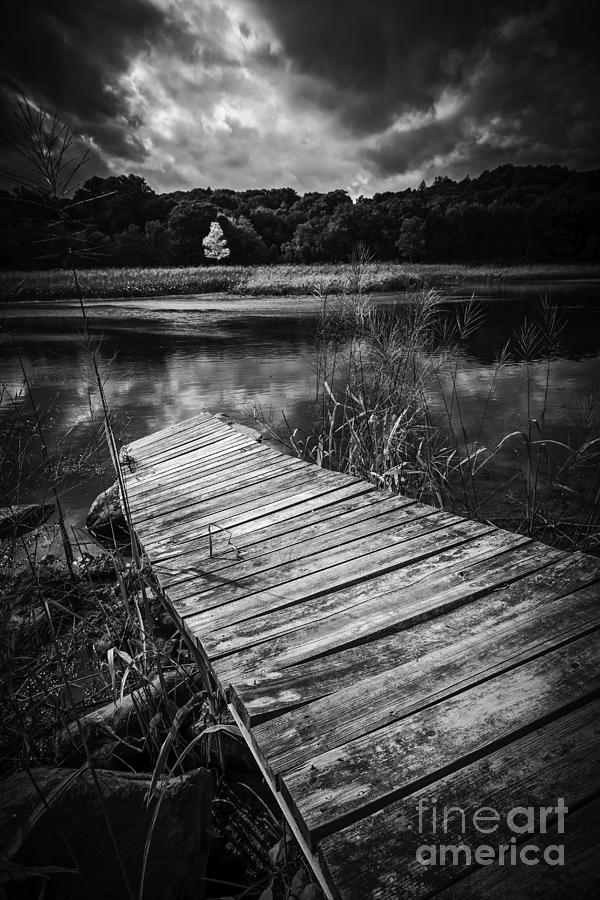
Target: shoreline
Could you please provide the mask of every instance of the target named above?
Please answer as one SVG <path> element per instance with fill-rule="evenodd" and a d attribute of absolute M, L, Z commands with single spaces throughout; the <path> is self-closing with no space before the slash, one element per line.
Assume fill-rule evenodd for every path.
<path fill-rule="evenodd" d="M 316 294 L 338 294 L 349 290 L 356 273 L 351 263 L 337 264 L 325 263 L 321 265 L 223 266 L 186 268 L 82 269 L 77 274 L 83 298 L 87 300 L 124 300 L 156 297 L 200 295 L 246 299 L 254 297 L 275 298 L 284 296 L 311 297 Z M 413 291 L 425 287 L 454 286 L 477 280 L 492 283 L 524 283 L 540 281 L 582 282 L 600 280 L 600 265 L 541 265 L 505 266 L 480 265 L 371 263 L 365 267 L 361 277 L 362 291 L 377 294 L 398 291 Z M 70 270 L 55 269 L 44 271 L 0 271 L 0 295 L 4 303 L 44 301 L 76 300 L 80 297 Z"/>

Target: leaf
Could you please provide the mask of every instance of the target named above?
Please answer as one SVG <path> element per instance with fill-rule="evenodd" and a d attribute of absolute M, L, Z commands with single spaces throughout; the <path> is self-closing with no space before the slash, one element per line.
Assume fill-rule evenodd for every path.
<path fill-rule="evenodd" d="M 311 883 L 305 887 L 300 895 L 299 900 L 318 900 L 319 895 L 317 885 Z"/>
<path fill-rule="evenodd" d="M 49 879 L 51 875 L 60 874 L 70 874 L 75 875 L 79 874 L 79 870 L 75 869 L 52 865 L 36 866 L 26 866 L 7 860 L 2 860 L 0 863 L 0 881 L 7 883 L 14 881 L 21 881 L 33 878 L 40 878 Z"/>
<path fill-rule="evenodd" d="M 146 797 L 148 802 L 153 795 L 160 776 L 164 772 L 167 758 L 180 729 L 181 723 L 192 709 L 200 702 L 200 697 L 194 696 L 182 707 L 176 713 L 168 733 L 165 738 L 162 745 L 153 771 L 150 785 L 148 789 Z"/>
<path fill-rule="evenodd" d="M 300 898 L 305 887 L 310 883 L 308 874 L 303 865 L 296 872 L 292 880 L 290 888 L 292 898 Z"/>
<path fill-rule="evenodd" d="M 270 884 L 261 894 L 259 898 L 259 900 L 273 900 L 273 892 L 272 887 Z"/>
<path fill-rule="evenodd" d="M 278 868 L 284 864 L 285 860 L 285 842 L 282 837 L 268 852 L 268 856 L 273 868 Z"/>

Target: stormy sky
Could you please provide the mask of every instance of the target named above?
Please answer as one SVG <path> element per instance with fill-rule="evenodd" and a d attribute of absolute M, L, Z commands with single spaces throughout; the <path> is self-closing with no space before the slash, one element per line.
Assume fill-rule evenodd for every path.
<path fill-rule="evenodd" d="M 19 0 L 6 15 L 0 39 L 0 155 L 8 150 L 10 103 L 21 94 L 76 126 L 94 153 L 93 170 L 101 174 L 136 172 L 158 191 L 204 186 L 250 187 L 289 186 L 301 191 L 343 188 L 356 195 L 403 188 L 445 174 L 458 179 L 507 162 L 518 164 L 555 163 L 581 169 L 600 167 L 600 66 L 597 60 L 600 33 L 593 0 L 84 0 Z"/>

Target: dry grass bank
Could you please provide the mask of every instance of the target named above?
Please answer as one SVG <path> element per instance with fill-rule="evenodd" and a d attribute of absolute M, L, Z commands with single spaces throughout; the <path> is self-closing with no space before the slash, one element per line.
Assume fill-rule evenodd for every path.
<path fill-rule="evenodd" d="M 352 263 L 300 265 L 216 266 L 181 268 L 114 268 L 81 270 L 78 274 L 81 290 L 85 298 L 119 298 L 223 293 L 242 296 L 263 296 L 308 295 L 319 289 L 321 293 L 340 293 L 347 290 L 353 273 Z M 428 286 L 438 286 L 470 280 L 568 280 L 580 278 L 600 278 L 600 266 L 540 265 L 506 267 L 486 265 L 473 266 L 384 263 L 371 262 L 365 267 L 363 291 L 376 293 L 419 289 Z M 77 299 L 78 295 L 72 274 L 68 269 L 41 271 L 0 273 L 0 295 L 4 301 L 33 300 Z"/>

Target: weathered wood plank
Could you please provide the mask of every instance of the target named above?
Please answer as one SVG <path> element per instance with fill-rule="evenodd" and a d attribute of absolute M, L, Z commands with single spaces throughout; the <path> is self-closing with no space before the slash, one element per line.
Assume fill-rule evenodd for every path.
<path fill-rule="evenodd" d="M 245 562 L 241 561 L 225 573 L 199 572 L 197 577 L 180 585 L 169 587 L 169 594 L 173 601 L 181 602 L 188 596 L 193 596 L 193 601 L 198 607 L 208 609 L 248 595 L 257 591 L 336 564 L 350 558 L 358 558 L 384 546 L 389 546 L 449 524 L 457 524 L 423 504 L 414 504 L 395 507 L 386 505 L 375 518 L 364 518 L 340 531 L 329 532 L 307 543 L 298 543 L 292 548 L 286 547 L 280 554 Z"/>
<path fill-rule="evenodd" d="M 197 439 L 191 439 L 182 447 L 175 448 L 174 452 L 170 454 L 157 452 L 151 459 L 146 459 L 142 456 L 133 457 L 133 465 L 128 466 L 130 473 L 138 478 L 150 480 L 155 479 L 162 473 L 178 471 L 195 461 L 199 464 L 206 463 L 220 454 L 251 453 L 265 453 L 267 449 L 248 438 L 238 434 L 229 429 L 224 432 L 202 436 Z"/>
<path fill-rule="evenodd" d="M 452 865 L 422 866 L 416 860 L 417 849 L 422 845 L 463 843 L 472 849 L 484 844 L 497 848 L 515 836 L 507 825 L 506 816 L 515 807 L 555 807 L 560 796 L 569 810 L 560 843 L 581 834 L 572 808 L 600 787 L 600 700 L 594 700 L 423 789 L 324 839 L 319 848 L 332 877 L 344 900 L 422 900 L 455 883 L 456 888 L 438 895 L 453 900 L 480 900 L 484 897 L 526 898 L 534 895 L 513 885 L 503 892 L 506 867 L 487 867 L 463 878 L 474 870 Z M 498 812 L 499 820 L 493 833 L 480 832 L 473 824 L 473 813 L 485 807 Z M 444 834 L 443 808 L 456 809 L 448 818 Z M 514 869 L 521 878 L 528 867 L 521 864 Z M 567 865 L 575 859 L 569 848 L 566 853 Z M 590 831 L 597 849 L 597 826 Z M 494 821 L 480 825 L 486 830 L 494 827 Z M 555 813 L 548 816 L 549 827 L 557 817 Z M 533 842 L 528 833 L 521 838 L 525 843 Z M 481 887 L 492 876 L 493 886 Z M 434 831 L 433 813 L 434 802 L 437 814 Z M 547 879 L 541 878 L 540 883 L 548 887 Z M 464 821 L 457 807 L 465 812 Z M 588 895 L 571 893 L 572 897 Z"/>
<path fill-rule="evenodd" d="M 382 575 L 396 571 L 399 584 L 403 579 L 405 570 L 429 558 L 435 567 L 436 557 L 462 545 L 467 546 L 487 533 L 472 524 L 463 528 L 460 524 L 437 530 L 395 546 L 388 547 L 321 573 L 311 574 L 285 585 L 285 590 L 260 593 L 214 610 L 211 631 L 207 623 L 208 612 L 186 618 L 187 627 L 203 641 L 211 658 L 233 653 L 251 645 L 282 637 L 292 632 L 292 645 L 286 651 L 290 664 L 384 635 L 430 617 L 440 604 L 435 599 L 408 610 L 399 606 L 394 593 L 380 594 L 377 582 Z M 370 610 L 379 603 L 392 607 L 391 611 L 371 623 Z M 453 596 L 444 607 L 448 609 L 471 599 L 471 591 L 465 595 Z M 286 620 L 286 608 L 301 601 L 302 605 Z M 321 598 L 323 609 L 315 613 L 313 603 L 307 610 L 307 603 Z M 331 607 L 339 607 L 336 615 L 331 614 Z M 311 619 L 302 621 L 307 612 Z M 356 590 L 357 600 L 351 597 Z"/>
<path fill-rule="evenodd" d="M 203 589 L 201 584 L 206 580 L 206 589 L 212 589 L 215 583 L 214 576 L 227 579 L 227 585 L 232 585 L 257 577 L 264 572 L 308 558 L 332 548 L 336 549 L 384 530 L 431 514 L 431 508 L 421 509 L 416 503 L 409 501 L 388 501 L 383 504 L 371 504 L 338 516 L 334 522 L 319 523 L 319 527 L 294 532 L 295 539 L 290 543 L 290 535 L 279 538 L 259 554 L 255 544 L 255 554 L 251 556 L 241 554 L 235 564 L 225 565 L 216 560 L 200 560 L 195 556 L 194 572 L 169 579 L 168 586 L 170 591 L 183 589 L 184 584 L 193 582 L 194 595 L 199 596 Z"/>
<path fill-rule="evenodd" d="M 339 635 L 339 649 L 330 649 L 327 655 L 315 655 L 315 633 L 307 633 L 307 621 L 293 632 L 289 624 L 284 637 L 259 644 L 213 662 L 213 667 L 223 685 L 232 684 L 244 705 L 249 724 L 255 724 L 275 713 L 333 693 L 403 663 L 419 669 L 420 661 L 440 653 L 453 654 L 469 634 L 475 643 L 495 634 L 495 630 L 513 629 L 518 633 L 515 623 L 523 618 L 527 621 L 557 601 L 560 612 L 565 594 L 573 584 L 584 586 L 598 579 L 599 562 L 583 555 L 564 556 L 555 551 L 554 562 L 541 569 L 530 544 L 526 544 L 516 553 L 501 553 L 496 557 L 458 567 L 450 577 L 469 585 L 479 580 L 493 589 L 464 604 L 449 605 L 442 602 L 434 609 L 426 600 L 420 611 L 412 606 L 396 619 L 391 635 L 356 646 Z M 502 562 L 507 559 L 512 559 L 507 588 L 495 587 L 495 573 L 501 573 Z M 410 594 L 410 587 L 399 591 L 398 605 L 402 611 L 402 595 Z M 335 622 L 326 635 L 333 633 L 337 641 L 338 627 Z M 438 581 L 433 572 L 432 591 Z"/>
<path fill-rule="evenodd" d="M 511 623 L 500 626 L 490 620 L 485 629 L 467 637 L 460 643 L 364 679 L 327 697 L 254 728 L 253 734 L 258 745 L 264 748 L 272 771 L 283 774 L 302 765 L 312 757 L 379 729 L 425 707 L 462 692 L 516 667 L 570 640 L 588 630 L 600 627 L 600 603 L 594 586 L 569 595 L 568 602 L 560 598 L 540 609 L 521 610 L 518 630 Z M 520 590 L 520 581 L 511 584 L 509 590 L 516 593 Z"/>
<path fill-rule="evenodd" d="M 253 440 L 248 435 L 244 435 L 223 424 L 215 426 L 209 423 L 205 423 L 188 430 L 179 433 L 170 440 L 162 440 L 152 447 L 141 450 L 137 448 L 131 447 L 129 453 L 134 459 L 139 458 L 144 466 L 151 467 L 164 460 L 174 459 L 179 455 L 184 456 L 192 445 L 208 445 L 211 440 L 216 441 L 231 437 L 241 439 L 240 444 Z M 137 449 L 138 457 L 134 456 Z"/>
<path fill-rule="evenodd" d="M 334 591 L 304 603 L 296 608 L 294 618 L 290 619 L 287 613 L 270 615 L 269 621 L 272 625 L 272 636 L 259 648 L 255 643 L 216 663 L 220 671 L 226 671 L 231 679 L 240 679 L 251 673 L 259 674 L 264 667 L 275 666 L 279 669 L 288 669 L 322 656 L 323 652 L 309 653 L 305 641 L 312 644 L 323 639 L 327 642 L 324 651 L 334 664 L 341 652 L 348 647 L 348 639 L 343 639 L 338 646 L 329 639 L 331 634 L 330 621 L 339 613 L 341 622 L 345 621 L 345 611 L 374 601 L 377 597 L 405 589 L 432 578 L 438 579 L 450 570 L 461 571 L 481 561 L 492 559 L 516 548 L 530 546 L 533 541 L 523 536 L 507 535 L 497 529 L 468 542 L 440 550 L 438 554 L 416 563 L 409 564 L 400 571 L 394 570 L 377 575 L 362 584 Z M 366 653 L 376 636 L 367 634 L 361 645 L 361 653 Z M 390 656 L 379 636 L 378 642 L 386 659 L 396 660 L 394 653 Z M 348 658 L 359 660 L 353 652 Z M 261 627 L 266 627 L 266 620 L 262 620 Z M 344 665 L 339 674 L 343 678 Z"/>
<path fill-rule="evenodd" d="M 261 507 L 252 506 L 249 512 L 244 509 L 228 513 L 221 523 L 221 527 L 235 535 L 244 534 L 266 528 L 271 524 L 278 524 L 312 511 L 320 503 L 328 505 L 335 503 L 339 498 L 374 492 L 373 486 L 358 482 L 354 484 L 342 486 L 313 481 L 308 487 L 291 495 L 275 501 L 265 499 Z M 173 538 L 169 535 L 155 534 L 150 542 L 145 537 L 144 544 L 152 543 L 152 558 L 160 561 L 173 558 L 178 554 L 188 552 L 199 543 L 205 547 L 207 537 L 206 522 L 199 527 L 195 524 L 186 535 L 185 539 L 181 537 Z"/>
<path fill-rule="evenodd" d="M 264 573 L 262 587 L 238 599 L 226 600 L 226 591 L 213 593 L 209 598 L 202 594 L 197 600 L 170 598 L 184 617 L 190 611 L 190 628 L 197 634 L 205 634 L 211 652 L 219 643 L 219 653 L 238 649 L 239 641 L 232 641 L 221 632 L 228 627 L 282 608 L 367 580 L 379 573 L 398 569 L 438 552 L 439 545 L 449 546 L 466 542 L 486 532 L 486 526 L 474 523 L 457 522 L 447 526 L 433 514 L 407 525 L 401 530 L 380 533 L 362 541 L 354 554 L 350 552 L 350 546 L 345 546 L 335 553 L 328 551 L 270 573 Z M 219 634 L 209 631 L 218 628 Z"/>
<path fill-rule="evenodd" d="M 192 566 L 192 573 L 203 574 L 235 566 L 237 571 L 237 566 L 264 558 L 285 560 L 284 553 L 307 552 L 307 548 L 314 547 L 323 536 L 343 535 L 346 528 L 377 517 L 390 510 L 413 506 L 415 501 L 399 497 L 385 497 L 380 494 L 366 494 L 357 496 L 350 502 L 341 501 L 337 508 L 325 507 L 316 514 L 306 515 L 305 524 L 289 520 L 287 529 L 273 527 L 243 536 L 236 542 L 237 554 L 221 558 L 217 556 L 202 558 L 198 552 L 182 555 L 177 560 L 178 573 L 174 569 L 171 577 L 164 583 L 170 585 L 188 580 L 190 575 L 184 571 L 186 565 Z"/>
<path fill-rule="evenodd" d="M 134 493 L 138 483 L 149 485 L 174 473 L 179 473 L 185 470 L 198 469 L 209 466 L 216 462 L 220 464 L 227 453 L 232 460 L 257 449 L 256 445 L 248 440 L 246 446 L 233 435 L 225 435 L 209 441 L 204 445 L 192 442 L 191 449 L 179 456 L 154 463 L 135 466 L 127 477 L 128 484 Z"/>
<path fill-rule="evenodd" d="M 213 429 L 217 427 L 217 421 L 209 412 L 203 412 L 183 422 L 180 422 L 134 440 L 125 445 L 123 449 L 126 451 L 137 449 L 142 454 L 155 445 L 167 442 L 177 435 L 186 430 L 197 428 L 204 424 L 212 425 Z"/>
<path fill-rule="evenodd" d="M 298 810 L 298 822 L 312 842 L 355 821 L 469 763 L 490 753 L 559 715 L 578 698 L 600 689 L 600 632 L 596 631 L 476 687 L 333 750 L 316 756 L 280 780 L 288 801 Z"/>
<path fill-rule="evenodd" d="M 239 447 L 234 444 L 223 450 L 221 454 L 211 454 L 205 453 L 199 454 L 195 457 L 189 456 L 179 464 L 173 465 L 164 472 L 151 470 L 146 474 L 143 468 L 137 468 L 132 472 L 125 471 L 129 489 L 133 496 L 143 498 L 151 495 L 156 490 L 162 490 L 173 480 L 177 483 L 183 479 L 197 476 L 223 475 L 224 471 L 236 469 L 238 465 L 257 463 L 260 459 L 265 459 L 278 452 L 255 445 L 244 447 Z"/>
<path fill-rule="evenodd" d="M 235 440 L 235 435 L 232 431 L 218 430 L 205 427 L 200 429 L 193 429 L 165 444 L 157 444 L 151 453 L 145 453 L 133 447 L 125 451 L 126 461 L 130 463 L 129 469 L 138 473 L 151 474 L 166 464 L 172 463 L 180 458 L 183 460 L 191 448 L 207 448 L 213 443 Z"/>
<path fill-rule="evenodd" d="M 246 453 L 243 458 L 237 462 L 235 468 L 224 472 L 221 465 L 215 465 L 213 469 L 203 471 L 187 470 L 185 472 L 171 475 L 162 482 L 145 491 L 137 491 L 134 496 L 135 503 L 142 511 L 146 508 L 162 504 L 175 492 L 184 495 L 209 487 L 213 487 L 221 484 L 225 487 L 235 481 L 259 472 L 269 470 L 282 465 L 286 468 L 294 467 L 299 470 L 308 466 L 290 457 L 286 457 L 282 460 L 281 455 L 274 451 L 268 451 L 262 455 L 250 456 Z"/>
<path fill-rule="evenodd" d="M 269 464 L 256 464 L 235 478 L 222 477 L 222 482 L 215 478 L 205 479 L 200 478 L 192 483 L 187 482 L 173 486 L 169 494 L 156 497 L 140 502 L 139 497 L 135 500 L 138 528 L 143 527 L 146 522 L 158 518 L 164 523 L 164 527 L 168 528 L 171 521 L 175 521 L 183 506 L 190 507 L 205 505 L 210 501 L 217 500 L 225 502 L 226 495 L 252 488 L 269 490 L 273 482 L 284 477 L 307 472 L 294 465 L 294 460 L 287 462 L 274 461 Z"/>
<path fill-rule="evenodd" d="M 209 525 L 226 533 L 239 526 L 252 525 L 259 527 L 269 517 L 279 517 L 283 518 L 297 507 L 322 495 L 340 491 L 340 487 L 332 484 L 320 483 L 313 479 L 293 490 L 282 491 L 263 500 L 244 503 L 218 514 L 195 519 L 175 534 L 171 531 L 167 535 L 158 528 L 150 532 L 147 528 L 144 539 L 144 545 L 153 555 L 165 552 L 164 558 L 168 559 L 172 550 L 181 552 L 199 538 L 206 538 Z"/>
<path fill-rule="evenodd" d="M 301 529 L 336 517 L 339 510 L 349 510 L 364 499 L 379 498 L 379 493 L 372 485 L 357 480 L 326 493 L 321 493 L 308 500 L 256 520 L 247 521 L 231 527 L 231 534 L 237 548 L 244 552 L 255 545 L 259 545 L 272 537 L 293 541 L 293 536 Z M 180 560 L 187 565 L 191 559 L 206 561 L 209 557 L 209 544 L 206 532 L 182 546 L 170 548 L 167 554 L 162 553 L 157 549 L 153 554 L 153 564 L 159 568 L 166 568 L 170 564 L 162 562 L 168 556 L 171 567 L 171 573 L 175 572 Z M 233 552 L 229 540 L 215 533 L 213 543 L 213 561 L 217 562 L 218 555 Z"/>
<path fill-rule="evenodd" d="M 132 472 L 124 472 L 128 496 L 134 501 L 138 499 L 142 502 L 152 497 L 155 489 L 161 491 L 171 482 L 181 485 L 187 479 L 223 473 L 224 459 L 232 468 L 243 462 L 259 461 L 264 455 L 257 455 L 254 447 L 244 448 L 229 444 L 223 450 L 223 455 L 206 452 L 200 450 L 192 452 L 180 461 L 172 463 L 168 466 L 145 473 L 137 468 Z"/>
<path fill-rule="evenodd" d="M 232 456 L 225 458 L 217 455 L 214 459 L 208 459 L 195 466 L 193 472 L 194 476 L 210 479 L 220 476 L 224 484 L 235 479 L 238 467 L 247 463 L 253 465 L 257 471 L 264 466 L 271 466 L 271 451 L 266 449 L 258 454 L 253 454 L 251 450 L 243 448 L 234 450 Z M 281 465 L 300 474 L 311 474 L 315 480 L 328 481 L 334 481 L 338 485 L 353 483 L 358 479 L 345 475 L 339 476 L 325 469 L 318 468 L 313 465 L 296 459 L 290 456 L 283 456 L 280 460 Z M 231 460 L 231 465 L 223 466 L 224 459 Z M 253 467 L 249 464 L 248 469 Z"/>
<path fill-rule="evenodd" d="M 540 859 L 545 847 L 562 845 L 566 864 L 558 869 L 542 864 L 535 866 L 522 864 L 516 866 L 483 868 L 438 894 L 441 900 L 479 900 L 483 897 L 492 897 L 496 900 L 514 900 L 518 898 L 529 900 L 591 900 L 598 897 L 600 890 L 600 870 L 598 866 L 598 822 L 600 818 L 600 799 L 596 796 L 578 808 L 572 808 L 566 819 L 565 834 L 559 834 L 554 828 L 546 834 L 537 836 L 533 840 L 523 839 L 518 843 L 538 846 Z M 531 850 L 527 855 L 532 859 Z"/>
<path fill-rule="evenodd" d="M 239 434 L 240 437 L 246 438 L 249 436 L 235 431 L 230 427 L 220 422 L 206 420 L 188 428 L 182 428 L 177 431 L 163 437 L 151 444 L 141 447 L 135 442 L 128 446 L 128 451 L 138 455 L 140 461 L 151 462 L 164 454 L 169 454 L 173 451 L 186 445 L 195 440 L 204 441 L 209 437 L 218 438 L 223 436 Z"/>
<path fill-rule="evenodd" d="M 145 536 L 167 531 L 172 542 L 180 537 L 189 539 L 189 523 L 192 518 L 195 525 L 200 526 L 210 522 L 223 525 L 221 520 L 243 509 L 259 511 L 265 505 L 265 491 L 260 484 L 248 486 L 226 494 L 222 498 L 216 497 L 204 503 L 192 503 L 182 509 L 179 518 L 170 521 L 167 529 L 159 517 L 145 522 L 144 529 Z M 299 492 L 305 489 L 312 489 L 322 485 L 324 489 L 335 487 L 335 482 L 325 478 L 315 478 L 309 471 L 285 473 L 276 477 L 275 484 L 270 485 L 268 496 L 274 503 L 278 498 L 292 498 Z"/>
<path fill-rule="evenodd" d="M 206 456 L 202 456 L 199 465 L 185 467 L 182 462 L 181 470 L 177 465 L 173 465 L 162 480 L 157 479 L 145 481 L 143 474 L 143 469 L 137 469 L 131 474 L 137 476 L 135 484 L 135 496 L 140 498 L 145 497 L 151 497 L 168 489 L 170 484 L 182 484 L 182 479 L 186 479 L 191 483 L 203 478 L 218 477 L 226 478 L 229 472 L 233 476 L 243 469 L 247 470 L 253 466 L 258 467 L 261 462 L 283 461 L 280 453 L 274 449 L 264 447 L 255 446 L 246 448 L 234 448 L 232 454 L 236 465 L 229 467 L 224 467 L 220 456 L 214 456 L 210 459 Z M 282 457 L 287 461 L 295 458 L 291 456 Z M 299 465 L 309 465 L 298 460 Z"/>

